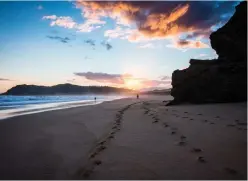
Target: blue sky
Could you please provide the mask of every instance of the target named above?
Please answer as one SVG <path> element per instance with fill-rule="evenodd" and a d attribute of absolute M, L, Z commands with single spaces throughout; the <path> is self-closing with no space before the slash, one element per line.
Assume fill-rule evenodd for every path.
<path fill-rule="evenodd" d="M 212 1 L 204 2 L 157 2 L 153 3 L 147 2 L 117 2 L 110 4 L 106 2 L 98 2 L 92 3 L 83 1 L 43 2 L 0 2 L 0 85 L 0 92 L 3 92 L 15 85 L 22 84 L 53 85 L 63 83 L 70 83 L 80 85 L 106 85 L 136 89 L 151 88 L 170 88 L 171 75 L 174 70 L 188 68 L 190 58 L 205 59 L 211 59 L 217 57 L 209 42 L 209 34 L 223 25 L 232 15 L 238 2 L 216 2 Z"/>

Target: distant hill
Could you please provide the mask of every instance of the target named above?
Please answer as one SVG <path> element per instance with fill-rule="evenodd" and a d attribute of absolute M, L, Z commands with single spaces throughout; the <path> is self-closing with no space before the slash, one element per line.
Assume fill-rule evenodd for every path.
<path fill-rule="evenodd" d="M 160 90 L 154 90 L 141 92 L 140 94 L 151 95 L 170 95 L 171 91 L 171 89 L 164 89 Z"/>
<path fill-rule="evenodd" d="M 53 86 L 46 86 L 28 85 L 24 84 L 22 85 L 18 85 L 14 87 L 13 87 L 1 95 L 49 95 L 68 94 L 113 94 L 128 93 L 132 93 L 133 91 L 129 89 L 104 86 L 81 86 L 70 84 L 61 84 Z"/>

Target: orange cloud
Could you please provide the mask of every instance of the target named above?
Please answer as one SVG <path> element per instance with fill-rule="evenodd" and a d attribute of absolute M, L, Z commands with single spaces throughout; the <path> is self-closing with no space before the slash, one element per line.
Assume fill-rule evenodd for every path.
<path fill-rule="evenodd" d="M 131 42 L 135 42 L 166 39 L 166 38 L 173 39 L 182 35 L 188 36 L 184 38 L 189 40 L 193 39 L 202 38 L 208 38 L 209 34 L 214 30 L 211 29 L 221 22 L 221 25 L 228 20 L 223 15 L 230 13 L 236 2 L 226 2 L 222 3 L 212 2 L 182 1 L 142 1 L 144 2 L 136 1 L 98 1 L 76 0 L 75 4 L 77 8 L 81 9 L 81 13 L 85 21 L 81 24 L 76 24 L 71 18 L 61 17 L 57 17 L 54 15 L 42 18 L 51 20 L 51 26 L 59 26 L 67 28 L 74 28 L 81 32 L 90 32 L 103 26 L 106 22 L 105 18 L 110 18 L 115 21 L 116 28 L 110 30 L 106 30 L 104 36 L 112 38 L 117 38 L 126 39 Z M 175 46 L 180 47 L 184 47 L 189 46 L 199 48 L 207 47 L 207 46 L 198 39 L 198 41 L 185 43 L 176 43 Z"/>
<path fill-rule="evenodd" d="M 142 33 L 146 36 L 153 37 L 165 37 L 171 35 L 176 35 L 180 33 L 185 32 L 193 31 L 194 27 L 188 27 L 188 28 L 181 26 L 179 26 L 176 22 L 178 19 L 186 14 L 189 8 L 189 4 L 187 4 L 183 6 L 179 6 L 176 8 L 170 13 L 150 14 L 147 18 L 145 22 L 139 27 L 139 31 Z"/>
<path fill-rule="evenodd" d="M 134 25 L 137 27 L 128 32 L 130 33 L 125 38 L 131 41 L 137 41 L 150 38 L 154 39 L 163 38 L 172 35 L 176 35 L 183 32 L 193 32 L 194 28 L 192 27 L 185 27 L 177 24 L 177 20 L 179 19 L 187 13 L 189 9 L 189 4 L 182 5 L 178 5 L 170 12 L 160 12 L 162 13 L 154 12 L 149 12 L 149 6 L 145 7 L 141 3 L 137 2 L 100 2 L 88 2 L 90 1 L 79 0 L 76 4 L 78 8 L 82 8 L 82 15 L 87 19 L 99 19 L 105 17 L 109 17 L 115 20 L 117 24 L 128 26 Z M 106 34 L 110 34 L 107 31 Z"/>

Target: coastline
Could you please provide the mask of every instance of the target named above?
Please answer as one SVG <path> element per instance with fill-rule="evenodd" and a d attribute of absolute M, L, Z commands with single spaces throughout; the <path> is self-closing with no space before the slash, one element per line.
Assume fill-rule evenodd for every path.
<path fill-rule="evenodd" d="M 62 109 L 66 109 L 84 106 L 89 106 L 103 103 L 104 102 L 116 100 L 126 98 L 128 97 L 115 97 L 117 98 L 105 99 L 101 99 L 96 101 L 92 100 L 73 101 L 61 102 L 56 102 L 28 105 L 27 104 L 28 107 L 19 108 L 7 109 L 0 110 L 0 121 L 3 120 L 13 117 L 25 115 L 30 114 L 42 113 L 42 112 L 58 110 Z"/>
<path fill-rule="evenodd" d="M 45 112 L 14 117 L 0 122 L 0 143 L 2 150 L 0 156 L 0 179 L 6 179 L 243 179 L 247 177 L 246 153 L 247 138 L 246 103 L 217 104 L 205 105 L 180 105 L 169 107 L 164 105 L 172 98 L 169 96 L 144 96 L 140 99 L 128 98 L 105 102 L 99 104 Z M 199 148 L 203 151 L 197 153 L 192 153 L 191 148 Z M 178 145 L 183 134 L 186 138 L 183 145 Z M 201 155 L 207 162 L 201 163 L 198 159 Z"/>

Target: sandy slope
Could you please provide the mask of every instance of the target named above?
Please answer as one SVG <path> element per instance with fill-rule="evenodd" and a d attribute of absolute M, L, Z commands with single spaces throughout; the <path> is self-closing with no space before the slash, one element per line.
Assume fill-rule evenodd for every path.
<path fill-rule="evenodd" d="M 0 161 L 0 178 L 17 179 L 246 179 L 246 158 L 247 143 L 246 107 L 246 103 L 205 105 L 184 105 L 169 107 L 165 107 L 162 100 L 171 98 L 158 96 L 140 100 L 130 99 L 119 100 L 105 103 L 99 105 L 60 110 L 17 117 L 0 122 L 0 142 L 1 148 Z"/>

